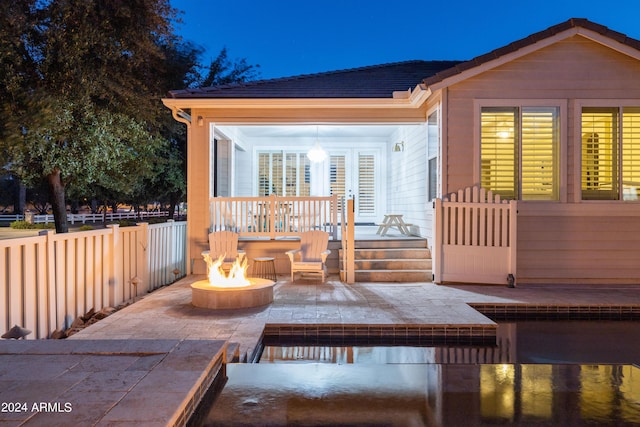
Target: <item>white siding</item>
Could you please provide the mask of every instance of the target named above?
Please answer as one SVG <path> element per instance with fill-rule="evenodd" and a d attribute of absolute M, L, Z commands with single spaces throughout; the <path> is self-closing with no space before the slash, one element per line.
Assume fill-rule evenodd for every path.
<path fill-rule="evenodd" d="M 432 214 L 431 203 L 427 199 L 427 186 L 428 182 L 427 171 L 427 129 L 425 124 L 418 126 L 407 126 L 398 130 L 392 138 L 389 151 L 389 203 L 388 212 L 403 214 L 404 222 L 413 224 L 412 230 L 420 236 L 430 238 L 432 231 Z M 404 140 L 404 151 L 398 152 L 392 152 L 393 145 Z"/>

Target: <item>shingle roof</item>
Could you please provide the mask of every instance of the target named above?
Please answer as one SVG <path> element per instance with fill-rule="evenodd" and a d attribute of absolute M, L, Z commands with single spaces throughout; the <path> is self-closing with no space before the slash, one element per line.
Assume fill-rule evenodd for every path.
<path fill-rule="evenodd" d="M 429 86 L 503 56 L 575 27 L 581 27 L 598 33 L 640 51 L 640 41 L 583 18 L 572 18 L 564 22 L 467 61 L 429 61 L 415 60 L 329 72 L 219 86 L 170 91 L 170 98 L 192 99 L 197 98 L 249 99 L 280 98 L 391 98 L 394 91 L 406 91 L 421 83 Z"/>
<path fill-rule="evenodd" d="M 462 61 L 426 61 L 414 60 L 366 67 L 268 80 L 255 81 L 228 85 L 171 91 L 169 95 L 173 98 L 391 98 L 394 91 L 405 91 L 409 89 L 413 89 L 425 78 L 456 65 Z"/>
<path fill-rule="evenodd" d="M 640 41 L 629 37 L 624 34 L 612 30 L 605 26 L 593 22 L 583 18 L 571 18 L 571 19 L 541 31 L 480 56 L 458 64 L 449 69 L 442 71 L 431 76 L 427 76 L 422 83 L 429 86 L 473 68 L 536 43 L 572 28 L 581 27 L 595 32 L 636 49 L 640 51 Z"/>

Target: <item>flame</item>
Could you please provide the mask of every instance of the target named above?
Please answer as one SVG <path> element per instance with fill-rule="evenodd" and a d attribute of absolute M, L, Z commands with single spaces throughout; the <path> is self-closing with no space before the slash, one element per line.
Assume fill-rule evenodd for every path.
<path fill-rule="evenodd" d="M 241 264 L 237 258 L 231 268 L 228 275 L 225 272 L 222 267 L 223 262 L 226 255 L 221 255 L 217 260 L 213 261 L 211 257 L 206 253 L 204 257 L 208 267 L 208 273 L 209 285 L 217 287 L 226 287 L 230 288 L 251 286 L 251 284 L 247 277 L 247 270 L 248 266 L 246 257 Z"/>

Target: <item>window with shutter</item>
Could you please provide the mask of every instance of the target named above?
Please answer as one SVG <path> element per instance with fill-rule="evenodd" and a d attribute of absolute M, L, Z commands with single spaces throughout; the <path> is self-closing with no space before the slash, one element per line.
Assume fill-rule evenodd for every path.
<path fill-rule="evenodd" d="M 262 151 L 258 153 L 258 178 L 257 187 L 259 196 L 263 196 L 274 194 L 285 196 L 308 196 L 310 193 L 310 164 L 304 153 L 279 151 L 275 152 Z"/>
<path fill-rule="evenodd" d="M 358 158 L 358 195 L 356 201 L 358 205 L 358 214 L 362 216 L 371 215 L 375 215 L 375 199 L 376 185 L 375 178 L 375 156 L 372 154 L 367 154 L 359 153 Z"/>
<path fill-rule="evenodd" d="M 610 108 L 585 107 L 582 111 L 581 119 L 582 135 L 582 160 L 581 183 L 583 200 L 637 200 L 640 183 L 640 107 Z"/>
<path fill-rule="evenodd" d="M 537 200 L 558 200 L 558 166 L 557 162 L 559 139 L 559 107 L 483 107 L 481 111 L 481 186 L 510 199 Z"/>

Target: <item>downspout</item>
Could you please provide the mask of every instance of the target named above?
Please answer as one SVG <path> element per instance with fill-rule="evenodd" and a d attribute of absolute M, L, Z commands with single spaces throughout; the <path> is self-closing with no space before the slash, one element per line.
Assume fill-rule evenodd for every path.
<path fill-rule="evenodd" d="M 191 139 L 191 116 L 183 110 L 176 107 L 171 107 L 172 115 L 175 120 L 186 125 L 187 129 L 187 146 Z M 188 214 L 187 216 L 187 238 L 185 256 L 185 272 L 188 276 L 193 274 L 193 261 L 190 255 L 191 251 L 191 246 L 189 241 L 192 235 L 189 225 Z M 190 170 L 191 166 L 187 160 L 187 182 L 189 182 Z M 188 200 L 188 188 L 187 190 L 187 202 Z"/>

